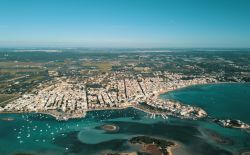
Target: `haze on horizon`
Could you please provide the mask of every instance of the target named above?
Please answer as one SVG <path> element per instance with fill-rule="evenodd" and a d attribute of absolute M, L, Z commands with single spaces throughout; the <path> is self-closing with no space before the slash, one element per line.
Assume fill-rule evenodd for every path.
<path fill-rule="evenodd" d="M 250 1 L 246 0 L 146 0 L 55 0 L 0 0 L 0 47 L 32 47 L 36 46 L 43 47 L 128 47 L 154 48 L 167 47 L 204 47 L 250 48 Z"/>

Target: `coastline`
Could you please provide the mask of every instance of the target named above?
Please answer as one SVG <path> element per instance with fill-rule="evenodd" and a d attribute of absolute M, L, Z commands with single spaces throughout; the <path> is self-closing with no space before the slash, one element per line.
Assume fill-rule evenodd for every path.
<path fill-rule="evenodd" d="M 129 140 L 130 144 L 135 145 L 139 145 L 141 150 L 144 152 L 151 154 L 151 153 L 162 154 L 168 154 L 173 155 L 173 153 L 171 149 L 173 147 L 175 147 L 179 144 L 176 141 L 168 140 L 164 138 L 161 138 L 152 136 L 148 136 L 142 135 L 143 136 L 138 136 L 134 137 Z"/>
<path fill-rule="evenodd" d="M 172 146 L 167 149 L 167 150 L 169 154 L 170 155 L 174 155 L 174 153 L 173 153 L 176 148 L 177 150 L 180 146 L 181 145 L 175 142 L 175 146 Z"/>
<path fill-rule="evenodd" d="M 199 86 L 203 85 L 202 86 L 208 85 L 212 85 L 227 84 L 250 84 L 250 82 L 212 82 L 214 83 L 209 83 L 199 84 L 195 84 L 179 88 L 178 88 L 174 90 L 166 91 L 168 92 L 159 93 L 159 95 L 161 95 L 169 93 L 173 91 L 176 91 L 184 89 L 191 87 Z"/>
<path fill-rule="evenodd" d="M 129 104 L 125 107 L 109 107 L 103 108 L 97 109 L 99 108 L 93 109 L 86 109 L 82 116 L 78 115 L 80 116 L 74 117 L 70 117 L 66 119 L 60 119 L 57 115 L 50 111 L 36 111 L 38 112 L 33 111 L 29 112 L 29 111 L 11 111 L 1 111 L 0 114 L 16 114 L 29 113 L 44 114 L 49 115 L 53 117 L 57 120 L 59 121 L 63 120 L 76 119 L 80 118 L 84 118 L 87 113 L 88 112 L 92 111 L 107 110 L 120 110 L 128 108 L 133 108 L 144 112 L 147 113 L 151 114 L 151 112 L 144 109 L 140 108 L 135 105 L 126 103 L 127 104 Z M 156 95 L 158 99 L 161 99 L 160 95 L 168 93 L 174 91 L 197 85 L 215 84 L 219 84 L 217 83 L 207 83 L 203 84 L 195 84 L 182 87 L 171 90 L 165 90 L 158 93 Z M 160 115 L 163 113 L 159 112 L 157 113 L 155 113 L 153 114 Z M 173 101 L 184 105 L 186 105 L 177 101 Z"/>
<path fill-rule="evenodd" d="M 25 113 L 30 114 L 28 113 L 42 114 L 49 115 L 53 117 L 57 120 L 59 121 L 64 120 L 75 119 L 84 118 L 88 111 L 89 112 L 93 111 L 110 110 L 120 110 L 128 108 L 133 108 L 142 111 L 146 113 L 152 114 L 152 112 L 146 110 L 138 107 L 136 104 L 127 103 L 126 102 L 127 106 L 121 107 L 108 107 L 104 108 L 88 109 L 84 110 L 84 112 L 82 115 L 78 115 L 73 117 L 69 117 L 65 119 L 63 119 L 58 116 L 52 111 L 37 111 L 39 112 L 31 111 L 1 111 L 0 114 L 20 114 Z M 192 87 L 202 85 L 209 85 L 226 84 L 243 84 L 245 83 L 250 84 L 250 82 L 212 82 L 214 83 L 209 83 L 195 84 L 189 85 L 171 90 L 167 90 L 161 91 L 160 92 L 156 94 L 158 99 L 162 99 L 160 96 L 164 94 L 167 94 L 171 92 L 179 90 L 189 88 L 187 87 Z M 175 100 L 171 100 L 171 101 L 176 102 L 182 105 L 185 105 L 190 106 L 190 105 L 183 103 L 180 102 Z M 163 113 L 161 112 L 154 112 L 155 115 L 160 115 Z M 163 99 L 164 101 L 166 100 L 164 99 Z M 194 107 L 196 106 L 191 106 Z M 199 108 L 201 107 L 196 107 Z"/>
<path fill-rule="evenodd" d="M 170 155 L 175 155 L 175 154 L 176 153 L 176 155 L 178 154 L 179 154 L 180 151 L 178 151 L 183 149 L 183 144 L 182 144 L 178 147 L 181 147 L 179 149 L 175 147 L 171 147 L 170 149 L 170 146 L 168 150 Z M 118 108 L 114 108 L 110 109 L 112 108 L 100 109 L 92 109 L 85 112 L 91 111 L 95 111 L 108 110 L 125 109 L 126 108 L 121 107 L 116 107 Z M 128 106 L 134 108 L 136 107 L 130 106 Z M 175 153 L 175 150 L 176 148 L 177 150 Z M 142 109 L 137 109 L 140 110 Z M 127 108 L 129 107 L 125 107 Z M 21 111 L 20 113 L 22 113 Z"/>

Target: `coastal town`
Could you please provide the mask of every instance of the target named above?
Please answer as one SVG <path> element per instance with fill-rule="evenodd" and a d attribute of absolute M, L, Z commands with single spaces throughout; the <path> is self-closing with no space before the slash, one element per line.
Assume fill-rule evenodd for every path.
<path fill-rule="evenodd" d="M 87 111 L 95 110 L 112 109 L 132 107 L 139 109 L 152 114 L 152 117 L 159 115 L 166 119 L 168 115 L 171 115 L 183 118 L 195 119 L 204 117 L 208 114 L 201 108 L 182 104 L 175 101 L 160 99 L 159 95 L 166 92 L 185 87 L 198 84 L 203 84 L 215 82 L 217 81 L 212 78 L 195 78 L 191 80 L 181 80 L 182 75 L 170 73 L 166 72 L 160 75 L 156 74 L 152 77 L 133 76 L 132 74 L 130 77 L 122 73 L 114 72 L 116 73 L 103 74 L 84 80 L 62 77 L 56 77 L 52 80 L 46 83 L 40 85 L 29 93 L 25 93 L 19 98 L 8 104 L 4 107 L 0 109 L 1 112 L 32 112 L 49 114 L 55 117 L 59 120 L 66 120 L 70 118 L 79 118 L 84 117 Z"/>
<path fill-rule="evenodd" d="M 250 17 L 250 0 L 92 0 L 0 0 L 0 155 L 250 155 Z"/>
<path fill-rule="evenodd" d="M 6 154 L 31 153 L 35 152 L 23 150 L 24 145 L 41 146 L 49 144 L 60 148 L 60 152 L 51 154 L 94 154 L 134 154 L 158 152 L 158 154 L 175 154 L 173 150 L 183 148 L 182 138 L 200 141 L 201 137 L 205 148 L 209 147 L 213 150 L 210 140 L 217 145 L 236 145 L 236 140 L 223 134 L 223 131 L 244 132 L 243 136 L 250 133 L 249 122 L 241 117 L 233 117 L 229 115 L 217 116 L 212 112 L 226 111 L 231 101 L 236 101 L 233 97 L 227 96 L 223 89 L 219 89 L 214 92 L 212 88 L 228 85 L 232 86 L 243 85 L 248 85 L 250 72 L 249 55 L 243 52 L 244 58 L 229 52 L 213 55 L 209 52 L 196 53 L 192 52 L 136 52 L 124 53 L 120 51 L 112 53 L 86 53 L 79 51 L 45 52 L 19 52 L 2 52 L 2 61 L 0 65 L 0 115 L 1 130 L 8 132 L 14 139 L 10 141 L 17 146 L 16 151 Z M 216 98 L 220 99 L 223 95 L 228 99 L 223 102 L 225 109 L 212 109 L 207 106 L 214 105 Z M 188 95 L 197 94 L 194 100 L 186 101 L 179 98 L 177 94 L 188 91 L 195 92 Z M 3 144 L 9 145 L 10 135 L 0 139 Z M 130 150 L 115 150 L 119 147 L 127 146 Z M 244 88 L 238 92 L 247 95 L 248 90 Z M 235 109 L 237 110 L 244 101 L 240 104 L 237 99 Z M 206 124 L 221 131 L 208 129 Z M 248 150 L 240 150 L 240 154 L 248 153 Z M 6 128 L 4 124 L 12 124 L 11 128 Z M 180 138 L 172 138 L 176 133 L 180 135 Z M 214 148 L 214 152 L 221 151 L 222 148 Z M 121 143 L 116 140 L 121 138 L 126 138 Z M 122 136 L 124 131 L 128 131 L 129 135 Z M 200 125 L 195 128 L 192 123 Z M 213 94 L 206 95 L 211 90 Z M 95 148 L 102 145 L 102 149 Z M 194 148 L 201 146 L 196 144 Z M 39 154 L 46 154 L 45 151 Z M 183 97 L 188 96 L 184 93 Z"/>
<path fill-rule="evenodd" d="M 148 113 L 150 118 L 155 118 L 159 116 L 166 119 L 170 116 L 191 119 L 205 118 L 208 114 L 203 108 L 188 105 L 175 100 L 161 98 L 161 95 L 179 89 L 195 85 L 228 82 L 248 82 L 249 72 L 249 64 L 244 57 L 238 57 L 235 60 L 230 53 L 211 57 L 210 52 L 204 52 L 202 56 L 194 53 L 183 52 L 171 53 L 172 52 L 135 53 L 131 51 L 131 54 L 117 53 L 104 53 L 100 55 L 76 52 L 64 53 L 49 53 L 41 60 L 31 60 L 29 59 L 19 60 L 20 55 L 18 52 L 13 55 L 5 54 L 3 55 L 6 60 L 2 69 L 8 68 L 2 78 L 0 91 L 3 95 L 0 95 L 0 113 L 42 113 L 52 115 L 58 120 L 67 120 L 71 118 L 84 118 L 88 111 L 98 110 L 121 109 L 132 107 Z M 13 63 L 8 63 L 13 59 L 18 60 Z M 37 52 L 35 53 L 42 56 L 43 52 Z M 27 56 L 34 53 L 25 53 Z M 225 65 L 227 69 L 224 71 Z"/>

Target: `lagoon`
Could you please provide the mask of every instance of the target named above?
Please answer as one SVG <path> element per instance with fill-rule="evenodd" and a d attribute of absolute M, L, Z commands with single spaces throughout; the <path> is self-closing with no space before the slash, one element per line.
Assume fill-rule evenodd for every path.
<path fill-rule="evenodd" d="M 238 154 L 244 151 L 250 151 L 250 133 L 243 130 L 237 129 L 224 128 L 212 122 L 206 120 L 185 120 L 177 118 L 169 117 L 169 119 L 164 119 L 160 117 L 156 117 L 156 119 L 151 119 L 147 113 L 131 108 L 126 109 L 93 111 L 88 112 L 85 118 L 79 119 L 73 119 L 66 121 L 58 121 L 52 117 L 44 114 L 0 114 L 0 155 L 8 155 L 17 153 L 44 154 L 76 154 L 86 154 L 90 155 L 101 154 L 105 152 L 122 152 L 135 151 L 136 148 L 131 147 L 128 143 L 129 139 L 139 135 L 143 135 L 162 138 L 176 142 L 179 146 L 173 151 L 175 155 L 222 155 Z M 211 117 L 237 118 L 249 123 L 249 119 L 248 115 L 250 96 L 250 84 L 215 84 L 211 85 L 206 85 L 194 86 L 178 90 L 162 95 L 163 98 L 179 100 L 185 104 L 190 104 L 199 106 L 205 109 Z M 113 124 L 119 127 L 119 130 L 115 132 L 107 132 L 100 127 L 106 124 Z M 11 118 L 10 120 L 2 119 L 4 118 Z"/>

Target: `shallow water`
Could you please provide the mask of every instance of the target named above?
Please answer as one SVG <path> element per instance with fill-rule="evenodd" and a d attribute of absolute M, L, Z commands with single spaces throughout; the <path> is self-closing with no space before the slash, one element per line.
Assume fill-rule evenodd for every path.
<path fill-rule="evenodd" d="M 118 152 L 134 150 L 128 145 L 127 140 L 132 137 L 139 135 L 145 135 L 163 138 L 177 142 L 180 146 L 176 149 L 175 154 L 183 154 L 183 152 L 188 155 L 206 155 L 235 154 L 245 150 L 250 150 L 250 134 L 243 130 L 223 128 L 213 123 L 206 121 L 183 120 L 176 118 L 170 118 L 166 120 L 159 117 L 152 119 L 145 113 L 131 108 L 121 110 L 110 110 L 96 111 L 89 112 L 85 118 L 66 121 L 58 121 L 50 116 L 42 114 L 1 114 L 0 118 L 14 118 L 13 122 L 0 120 L 0 154 L 6 155 L 21 152 L 39 154 L 99 154 L 103 152 L 117 151 Z M 239 113 L 235 107 L 236 112 L 229 111 L 215 112 L 224 106 L 228 106 L 228 100 L 222 101 L 226 98 L 221 98 L 221 95 L 217 95 L 216 91 L 220 92 L 222 89 L 218 88 L 219 86 L 211 85 L 213 86 L 206 85 L 205 88 L 200 87 L 188 88 L 187 93 L 191 89 L 196 99 L 191 100 L 189 103 L 202 104 L 203 108 L 214 116 L 228 117 L 237 116 L 234 112 L 242 115 L 236 118 L 245 118 L 244 121 L 248 120 L 245 114 Z M 250 95 L 247 94 L 249 89 L 242 85 L 242 91 L 239 86 L 233 85 L 234 88 L 231 90 L 231 83 L 228 87 L 223 85 L 221 87 L 230 89 L 230 91 L 226 90 L 223 93 L 232 91 L 237 89 L 236 98 L 244 98 L 245 101 L 250 99 Z M 173 92 L 170 97 L 175 97 L 187 104 L 192 93 L 185 94 L 186 89 Z M 99 127 L 104 124 L 114 124 L 120 127 L 118 132 L 108 132 L 104 131 Z M 230 143 L 222 144 L 218 143 L 211 137 L 210 133 L 215 133 L 219 136 L 230 141 Z M 207 98 L 215 102 L 212 107 L 220 106 L 214 110 L 211 108 L 207 109 L 209 101 L 205 102 Z M 244 106 L 249 105 L 242 101 L 240 105 Z M 245 98 L 239 91 L 245 92 Z M 184 94 L 183 98 L 178 94 Z M 199 95 L 203 99 L 197 99 Z M 164 97 L 169 97 L 168 95 Z"/>

